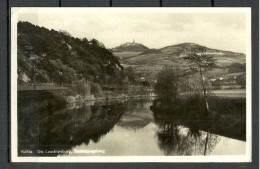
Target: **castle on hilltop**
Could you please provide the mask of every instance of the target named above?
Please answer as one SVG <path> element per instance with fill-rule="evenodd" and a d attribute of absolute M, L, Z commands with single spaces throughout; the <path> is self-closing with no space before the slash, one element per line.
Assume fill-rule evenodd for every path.
<path fill-rule="evenodd" d="M 134 42 L 128 42 L 122 45 L 123 46 L 135 45 L 136 43 L 134 38 L 133 41 Z"/>

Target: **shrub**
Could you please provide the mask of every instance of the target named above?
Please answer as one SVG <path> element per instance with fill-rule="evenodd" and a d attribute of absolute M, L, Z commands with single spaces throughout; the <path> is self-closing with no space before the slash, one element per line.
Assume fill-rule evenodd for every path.
<path fill-rule="evenodd" d="M 99 84 L 97 83 L 91 82 L 90 86 L 91 84 L 91 94 L 93 94 L 95 96 L 102 96 L 102 90 Z"/>
<path fill-rule="evenodd" d="M 162 71 L 158 73 L 157 78 L 157 83 L 156 83 L 154 88 L 156 93 L 159 97 L 167 100 L 174 99 L 178 96 L 178 91 L 179 75 L 178 71 L 171 68 L 167 68 L 167 67 L 162 70 Z"/>

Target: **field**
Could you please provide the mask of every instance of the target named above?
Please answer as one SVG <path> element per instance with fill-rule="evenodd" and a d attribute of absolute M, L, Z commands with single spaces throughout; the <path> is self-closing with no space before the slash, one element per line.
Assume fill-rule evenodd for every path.
<path fill-rule="evenodd" d="M 121 59 L 130 57 L 138 55 L 143 52 L 136 52 L 126 51 L 124 52 L 113 52 L 113 54 Z"/>
<path fill-rule="evenodd" d="M 224 97 L 241 97 L 245 98 L 246 96 L 246 90 L 244 89 L 231 89 L 229 90 L 214 90 L 213 93 L 217 95 L 215 96 Z"/>

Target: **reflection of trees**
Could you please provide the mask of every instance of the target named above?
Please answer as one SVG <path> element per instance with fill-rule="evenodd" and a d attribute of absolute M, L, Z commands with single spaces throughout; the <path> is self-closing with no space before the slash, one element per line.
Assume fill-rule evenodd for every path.
<path fill-rule="evenodd" d="M 154 101 L 153 106 L 152 104 L 151 109 L 154 113 L 154 117 L 157 119 L 165 118 L 163 119 L 177 119 L 183 123 L 180 124 L 190 127 L 194 123 L 200 130 L 207 131 L 210 127 L 211 133 L 212 133 L 235 139 L 241 140 L 245 141 L 246 137 L 246 102 L 244 98 L 228 98 L 212 97 L 208 98 L 209 103 L 211 106 L 211 111 L 208 115 L 201 97 L 196 96 L 192 97 L 184 98 L 177 100 L 173 103 L 169 104 L 165 104 L 161 101 L 159 99 Z M 198 124 L 195 122 L 198 121 Z"/>
<path fill-rule="evenodd" d="M 125 109 L 126 105 L 122 103 L 107 105 L 109 104 L 102 104 L 91 106 L 86 105 L 81 106 L 74 106 L 74 108 L 66 109 L 59 109 L 57 110 L 46 107 L 38 107 L 36 103 L 35 109 L 23 109 L 23 107 L 19 107 L 18 130 L 18 145 L 19 149 L 50 150 L 70 150 L 72 146 L 78 145 L 83 143 L 87 144 L 91 141 L 97 143 L 101 138 L 103 136 L 107 134 L 119 120 Z M 47 154 L 55 156 L 58 154 Z M 33 114 L 36 118 L 31 118 Z M 37 133 L 32 131 L 37 130 Z M 33 154 L 36 155 L 42 155 L 40 154 Z"/>
<path fill-rule="evenodd" d="M 219 137 L 217 135 L 213 134 L 212 134 L 208 132 L 207 134 L 208 138 L 208 143 L 205 145 L 207 146 L 204 150 L 204 155 L 206 155 L 209 153 L 207 152 L 212 152 L 215 147 L 219 141 Z"/>
<path fill-rule="evenodd" d="M 170 124 L 164 124 L 166 123 L 159 125 L 159 129 L 157 133 L 159 147 L 163 150 L 166 155 L 170 155 L 174 152 L 176 152 L 179 154 L 183 150 L 180 150 L 181 147 L 179 146 L 181 138 L 181 137 L 179 134 L 179 130 L 178 126 Z"/>
<path fill-rule="evenodd" d="M 165 105 L 161 100 L 156 100 L 151 108 L 153 112 L 156 124 L 160 127 L 157 133 L 159 147 L 163 150 L 166 155 L 192 155 L 192 153 L 203 155 L 209 154 L 214 148 L 219 141 L 218 135 L 241 140 L 245 140 L 246 131 L 245 130 L 246 126 L 245 99 L 241 98 L 221 98 L 213 97 L 208 99 L 212 110 L 211 114 L 207 115 L 205 110 L 205 106 L 202 106 L 203 100 L 198 97 L 181 99 L 169 105 Z M 185 133 L 183 130 L 183 126 L 189 129 Z"/>
<path fill-rule="evenodd" d="M 159 128 L 158 133 L 157 131 L 158 144 L 161 150 L 163 150 L 164 154 L 167 155 L 203 155 L 204 151 L 209 152 L 211 152 L 214 148 L 219 140 L 217 139 L 217 135 L 208 134 L 199 130 L 196 127 L 186 128 L 180 124 L 182 122 L 175 122 L 177 121 L 169 122 L 157 121 Z"/>
<path fill-rule="evenodd" d="M 212 124 L 212 120 L 205 117 L 204 109 L 200 106 L 201 100 L 192 99 L 190 100 L 180 100 L 174 105 L 175 107 L 166 111 L 158 106 L 152 109 L 154 114 L 155 122 L 158 125 L 159 129 L 157 133 L 158 143 L 159 147 L 164 151 L 165 155 L 203 155 L 204 151 L 209 152 L 214 148 L 218 140 L 216 135 L 207 134 L 207 131 L 211 131 Z M 215 142 L 214 144 L 213 139 Z"/>

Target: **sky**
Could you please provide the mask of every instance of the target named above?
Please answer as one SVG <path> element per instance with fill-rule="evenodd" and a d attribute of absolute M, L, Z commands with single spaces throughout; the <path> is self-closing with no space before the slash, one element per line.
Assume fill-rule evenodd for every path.
<path fill-rule="evenodd" d="M 150 48 L 161 48 L 163 47 L 186 42 L 195 43 L 212 48 L 216 49 L 246 53 L 246 17 L 245 13 L 238 12 L 234 13 L 213 12 L 209 13 L 199 13 L 189 12 L 189 10 L 179 13 L 174 13 L 174 9 L 167 10 L 159 12 L 153 12 L 152 10 L 143 12 L 139 10 L 135 12 L 126 12 L 122 9 L 118 12 L 111 12 L 97 8 L 89 11 L 77 8 L 53 9 L 43 8 L 41 9 L 24 11 L 18 15 L 18 21 L 27 21 L 39 26 L 42 26 L 49 29 L 60 30 L 65 30 L 75 37 L 91 39 L 94 38 L 103 43 L 108 48 L 112 48 L 127 42 L 132 42 L 134 39 L 136 43 L 141 43 Z"/>

